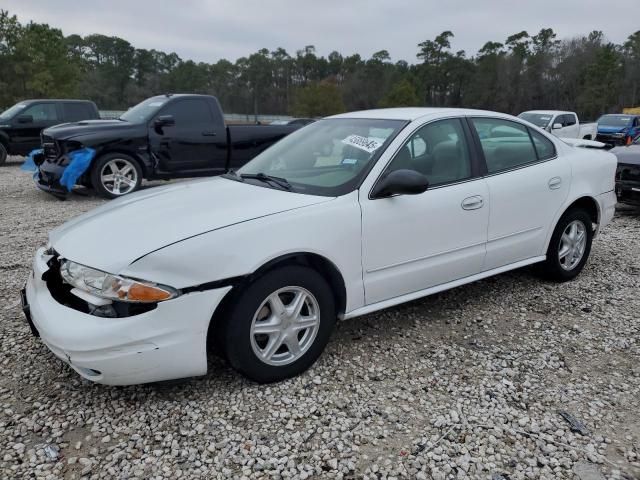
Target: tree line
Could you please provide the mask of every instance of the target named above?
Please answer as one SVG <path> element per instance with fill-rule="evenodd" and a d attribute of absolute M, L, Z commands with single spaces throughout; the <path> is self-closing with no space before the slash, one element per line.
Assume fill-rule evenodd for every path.
<path fill-rule="evenodd" d="M 24 98 L 86 98 L 95 101 L 101 109 L 123 110 L 152 95 L 170 92 L 216 94 L 226 112 L 249 114 L 289 114 L 297 116 L 322 116 L 344 111 L 397 106 L 467 107 L 500 111 L 515 114 L 527 109 L 546 108 L 575 110 L 584 118 L 593 119 L 603 113 L 618 112 L 622 107 L 640 105 L 640 30 L 634 33 L 622 44 L 611 43 L 600 30 L 575 38 L 559 39 L 552 29 L 546 28 L 532 35 L 525 31 L 513 34 L 501 42 L 489 40 L 473 55 L 450 49 L 453 32 L 447 31 L 418 45 L 415 64 L 403 60 L 392 62 L 388 50 L 380 50 L 366 60 L 358 54 L 346 55 L 333 51 L 327 56 L 318 55 L 314 46 L 308 45 L 292 54 L 281 48 L 270 50 L 265 48 L 233 62 L 223 59 L 210 63 L 182 59 L 175 53 L 136 48 L 124 39 L 97 34 L 64 36 L 60 29 L 33 22 L 22 24 L 7 11 L 0 10 L 0 106 L 6 107 Z"/>

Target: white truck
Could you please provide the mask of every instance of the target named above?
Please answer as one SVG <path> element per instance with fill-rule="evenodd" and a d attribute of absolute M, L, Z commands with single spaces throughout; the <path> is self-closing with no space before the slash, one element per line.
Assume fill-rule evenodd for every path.
<path fill-rule="evenodd" d="M 521 113 L 518 117 L 535 125 L 547 131 L 560 138 L 566 138 L 590 140 L 595 140 L 597 133 L 597 125 L 595 122 L 591 123 L 580 124 L 576 112 L 549 110 L 533 110 Z"/>

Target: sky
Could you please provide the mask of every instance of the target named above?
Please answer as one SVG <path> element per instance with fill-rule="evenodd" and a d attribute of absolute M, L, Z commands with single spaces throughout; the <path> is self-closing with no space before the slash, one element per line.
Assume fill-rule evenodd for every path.
<path fill-rule="evenodd" d="M 127 39 L 134 47 L 175 52 L 182 58 L 211 63 L 223 58 L 233 61 L 263 48 L 273 50 L 282 46 L 292 55 L 307 45 L 314 45 L 319 55 L 327 55 L 335 49 L 344 55 L 358 53 L 366 59 L 379 50 L 388 49 L 393 61 L 401 60 L 416 63 L 417 44 L 446 30 L 453 31 L 452 47 L 453 51 L 464 50 L 471 56 L 488 41 L 504 42 L 508 35 L 525 30 L 532 36 L 542 28 L 553 28 L 560 39 L 583 35 L 593 30 L 601 30 L 610 41 L 621 43 L 631 34 L 640 29 L 640 0 L 617 0 L 604 7 L 601 0 L 289 0 L 53 0 L 2 0 L 0 7 L 18 16 L 21 22 L 47 23 L 62 30 L 65 35 L 98 33 Z"/>

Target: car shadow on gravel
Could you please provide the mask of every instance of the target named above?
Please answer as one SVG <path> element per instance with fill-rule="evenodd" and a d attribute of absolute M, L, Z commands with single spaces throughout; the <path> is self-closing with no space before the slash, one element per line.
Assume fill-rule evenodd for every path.
<path fill-rule="evenodd" d="M 495 307 L 495 299 L 491 295 L 503 289 L 505 294 L 510 294 L 517 290 L 524 293 L 537 284 L 550 285 L 538 277 L 533 266 L 517 270 L 432 295 L 364 316 L 338 322 L 327 349 L 316 365 L 321 369 L 323 363 L 332 361 L 330 357 L 347 355 L 363 342 L 380 345 L 383 349 L 385 344 L 391 345 L 405 340 L 405 332 L 416 323 L 429 325 L 434 340 L 474 346 L 465 338 L 458 338 L 461 317 L 472 307 L 481 315 Z M 152 383 L 135 387 L 111 387 L 124 393 L 129 390 L 142 388 L 148 391 L 153 391 L 156 397 L 168 400 L 195 398 L 213 387 L 219 392 L 223 388 L 230 397 L 241 391 L 252 391 L 269 388 L 269 384 L 263 385 L 249 381 L 236 372 L 223 360 L 214 354 L 209 354 L 208 372 L 205 376 Z M 315 374 L 313 367 L 299 376 L 275 384 L 284 386 L 295 383 L 299 387 L 309 387 Z M 467 328 L 465 335 L 483 335 L 479 323 L 478 332 Z"/>
<path fill-rule="evenodd" d="M 16 156 L 9 156 L 5 161 L 5 162 L 0 164 L 0 168 L 4 168 L 19 167 L 24 163 L 24 157 Z"/>

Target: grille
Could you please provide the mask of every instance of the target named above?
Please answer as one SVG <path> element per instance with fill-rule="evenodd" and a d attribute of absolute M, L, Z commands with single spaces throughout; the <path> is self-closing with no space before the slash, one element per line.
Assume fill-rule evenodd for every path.
<path fill-rule="evenodd" d="M 57 159 L 59 155 L 59 151 L 57 146 L 55 142 L 51 137 L 46 135 L 42 135 L 41 139 L 43 150 L 44 155 L 46 160 L 53 161 Z"/>
<path fill-rule="evenodd" d="M 617 174 L 616 176 L 618 180 L 625 181 L 640 182 L 640 166 L 622 164 L 618 166 L 617 170 Z"/>

